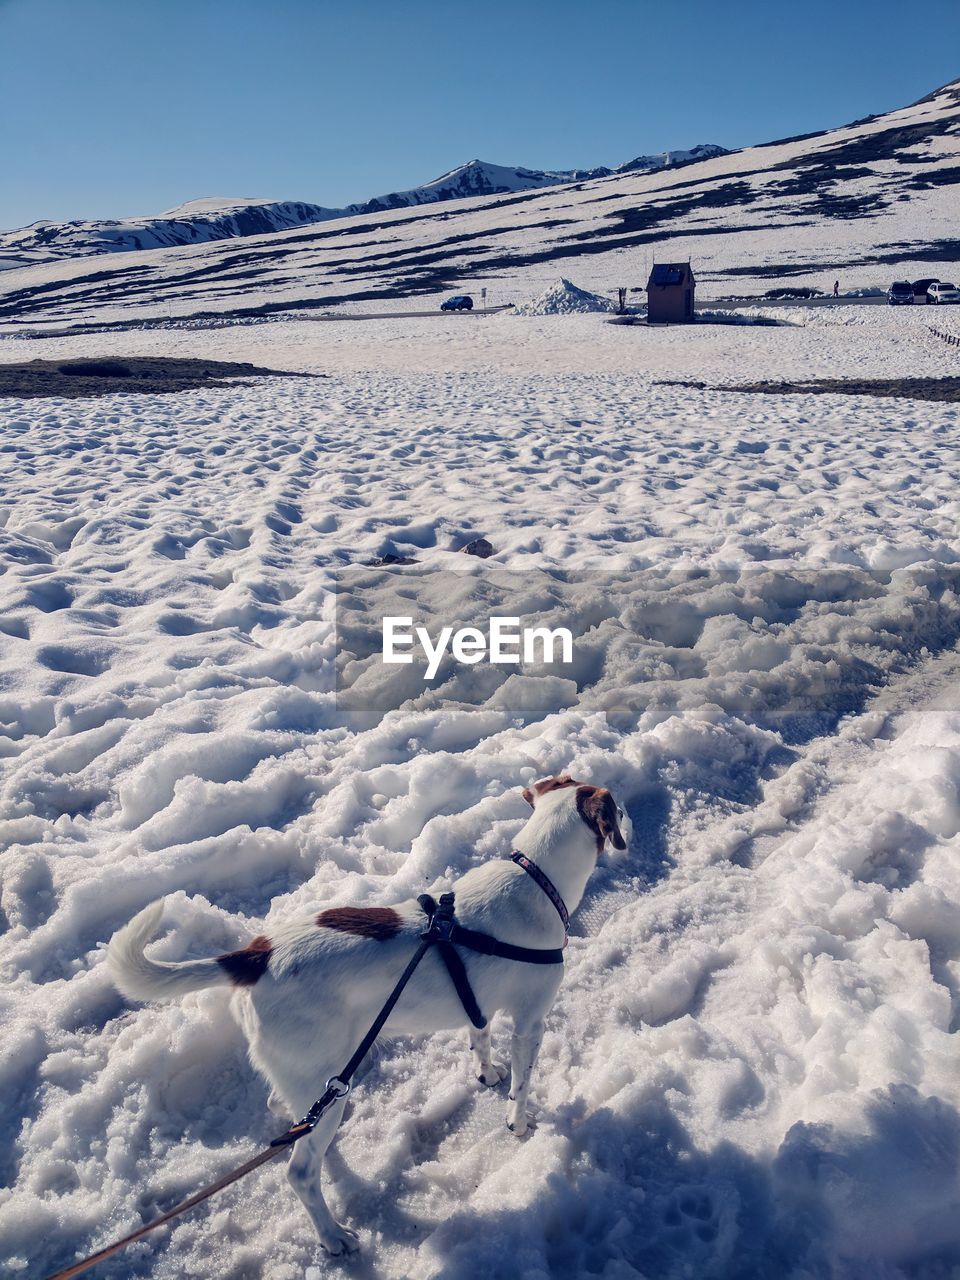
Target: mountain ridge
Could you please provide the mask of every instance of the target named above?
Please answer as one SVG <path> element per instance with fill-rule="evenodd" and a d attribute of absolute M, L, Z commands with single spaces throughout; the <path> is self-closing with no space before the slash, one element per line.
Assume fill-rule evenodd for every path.
<path fill-rule="evenodd" d="M 61 223 L 43 220 L 0 233 L 0 267 L 22 267 L 58 259 L 178 246 L 267 234 L 336 219 L 444 201 L 531 190 L 636 171 L 650 172 L 676 167 L 730 152 L 714 144 L 701 144 L 693 148 L 641 156 L 616 167 L 554 171 L 495 165 L 475 158 L 419 186 L 337 208 L 306 202 L 248 198 L 207 197 L 191 200 L 159 214 L 117 219 L 73 220 Z"/>

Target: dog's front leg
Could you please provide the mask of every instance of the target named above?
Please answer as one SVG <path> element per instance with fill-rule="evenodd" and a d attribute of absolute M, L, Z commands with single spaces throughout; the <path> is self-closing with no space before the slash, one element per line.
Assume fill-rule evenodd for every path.
<path fill-rule="evenodd" d="M 533 1069 L 543 1039 L 544 1025 L 542 1020 L 537 1020 L 528 1027 L 515 1028 L 512 1040 L 511 1083 L 507 1114 L 507 1126 L 517 1136 L 523 1135 L 528 1127 L 527 1101 Z"/>
<path fill-rule="evenodd" d="M 480 1083 L 488 1087 L 494 1086 L 504 1079 L 508 1070 L 500 1064 L 492 1062 L 491 1055 L 490 1030 L 489 1024 L 482 1029 L 470 1028 L 469 1033 L 470 1048 L 474 1054 L 477 1077 Z"/>
<path fill-rule="evenodd" d="M 341 1099 L 333 1105 L 320 1120 L 312 1133 L 295 1144 L 287 1169 L 287 1177 L 291 1186 L 307 1210 L 319 1235 L 321 1246 L 332 1255 L 339 1255 L 356 1251 L 360 1246 L 356 1233 L 336 1222 L 323 1197 L 321 1186 L 321 1169 L 323 1158 L 340 1122 L 346 1099 Z"/>

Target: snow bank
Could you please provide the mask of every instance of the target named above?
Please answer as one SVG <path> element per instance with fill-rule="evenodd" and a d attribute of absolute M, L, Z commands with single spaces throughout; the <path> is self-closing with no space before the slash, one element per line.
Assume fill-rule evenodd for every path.
<path fill-rule="evenodd" d="M 616 304 L 608 298 L 582 290 L 563 277 L 531 301 L 518 304 L 514 309 L 514 314 L 528 316 L 559 315 L 575 313 L 604 312 L 612 312 L 617 310 Z"/>
<path fill-rule="evenodd" d="M 745 309 L 735 311 L 723 310 L 697 310 L 695 318 L 697 324 L 752 325 L 771 326 L 786 323 L 783 319 L 755 308 Z"/>

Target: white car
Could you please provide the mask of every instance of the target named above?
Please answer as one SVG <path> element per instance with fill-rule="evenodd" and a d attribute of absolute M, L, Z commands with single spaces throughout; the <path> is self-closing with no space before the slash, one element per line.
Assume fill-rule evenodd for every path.
<path fill-rule="evenodd" d="M 938 282 L 930 285 L 927 291 L 927 302 L 938 304 L 953 304 L 960 303 L 960 290 L 955 284 L 947 282 Z"/>

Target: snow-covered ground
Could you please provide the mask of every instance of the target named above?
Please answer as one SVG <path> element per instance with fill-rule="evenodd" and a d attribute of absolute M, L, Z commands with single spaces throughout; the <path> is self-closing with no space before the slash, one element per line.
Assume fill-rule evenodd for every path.
<path fill-rule="evenodd" d="M 0 403 L 0 666 L 3 1020 L 0 1233 L 11 1276 L 37 1276 L 122 1233 L 245 1157 L 276 1130 L 221 992 L 162 1007 L 129 1008 L 106 979 L 101 944 L 141 905 L 168 894 L 161 957 L 226 951 L 308 904 L 390 903 L 505 852 L 525 815 L 519 786 L 561 769 L 612 787 L 629 816 L 629 850 L 604 859 L 579 914 L 534 1084 L 539 1126 L 520 1143 L 503 1126 L 503 1099 L 476 1086 L 456 1035 L 385 1045 L 358 1087 L 330 1163 L 334 1208 L 360 1232 L 365 1254 L 343 1272 L 367 1277 L 647 1277 L 940 1278 L 960 1263 L 960 532 L 960 405 L 833 395 L 755 396 L 659 383 L 956 375 L 959 354 L 930 333 L 928 311 L 870 307 L 779 313 L 784 328 L 617 328 L 597 315 L 315 322 L 0 343 L 0 361 L 96 354 L 198 354 L 329 375 L 170 395 Z M 576 664 L 565 676 L 491 674 L 484 698 L 423 697 L 374 719 L 333 695 L 337 574 L 389 553 L 417 558 L 417 570 L 482 574 L 496 567 L 578 570 Z M 279 1167 L 270 1166 L 101 1268 L 102 1277 L 285 1279 L 332 1273 Z M 458 549 L 480 535 L 495 548 L 482 564 Z M 371 612 L 390 574 L 368 569 Z"/>

